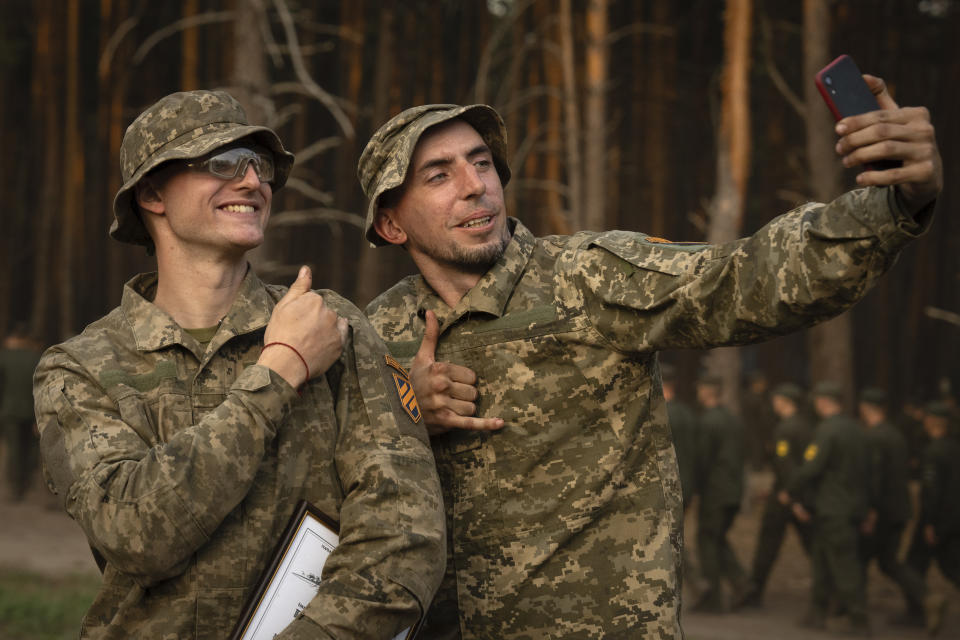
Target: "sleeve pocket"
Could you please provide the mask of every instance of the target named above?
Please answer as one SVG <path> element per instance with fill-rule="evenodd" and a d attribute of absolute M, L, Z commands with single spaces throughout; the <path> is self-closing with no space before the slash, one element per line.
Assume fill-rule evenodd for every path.
<path fill-rule="evenodd" d="M 694 273 L 698 264 L 706 257 L 713 258 L 721 257 L 727 250 L 726 245 L 710 245 L 699 243 L 681 243 L 652 238 L 639 233 L 620 231 L 611 231 L 599 235 L 590 242 L 590 247 L 600 247 L 636 268 L 673 276 L 681 276 Z"/>
<path fill-rule="evenodd" d="M 138 391 L 126 385 L 120 384 L 108 389 L 108 395 L 117 405 L 121 420 L 141 438 L 148 447 L 156 446 L 159 442 L 158 431 L 144 400 Z"/>

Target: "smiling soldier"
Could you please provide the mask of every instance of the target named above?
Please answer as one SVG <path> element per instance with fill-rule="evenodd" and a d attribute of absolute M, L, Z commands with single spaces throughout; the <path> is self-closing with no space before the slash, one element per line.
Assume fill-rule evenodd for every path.
<path fill-rule="evenodd" d="M 311 292 L 311 271 L 304 266 L 290 289 L 263 284 L 250 269 L 245 254 L 262 243 L 274 193 L 286 180 L 294 160 L 271 129 L 249 125 L 241 106 L 225 92 L 195 91 L 169 95 L 142 113 L 128 128 L 120 151 L 124 182 L 115 199 L 112 238 L 156 250 L 158 273 L 137 276 L 125 285 L 120 306 L 76 337 L 47 351 L 37 370 L 34 387 L 43 456 L 49 484 L 84 531 L 104 573 L 102 588 L 83 621 L 82 638 L 226 638 L 297 504 L 304 498 L 340 523 L 340 543 L 326 561 L 317 595 L 277 638 L 391 638 L 420 619 L 439 582 L 445 548 L 440 491 L 425 430 L 402 409 L 382 343 L 359 310 L 332 292 Z"/>
<path fill-rule="evenodd" d="M 488 106 L 429 105 L 407 109 L 375 132 L 359 160 L 358 175 L 369 201 L 366 236 L 374 245 L 403 245 L 421 273 L 402 280 L 371 303 L 366 312 L 396 358 L 411 366 L 411 377 L 429 430 L 444 493 L 449 535 L 447 573 L 427 617 L 428 638 L 680 638 L 681 492 L 657 363 L 658 350 L 743 344 L 808 326 L 849 308 L 892 263 L 898 251 L 926 228 L 943 179 L 934 134 L 925 108 L 898 108 L 877 78 L 868 78 L 885 110 L 840 121 L 839 152 L 853 165 L 891 154 L 904 162 L 901 170 L 861 173 L 862 188 L 827 204 L 809 204 L 775 219 L 750 238 L 718 246 L 676 245 L 621 231 L 537 238 L 504 210 L 503 187 L 510 178 L 504 126 L 498 114 Z"/>

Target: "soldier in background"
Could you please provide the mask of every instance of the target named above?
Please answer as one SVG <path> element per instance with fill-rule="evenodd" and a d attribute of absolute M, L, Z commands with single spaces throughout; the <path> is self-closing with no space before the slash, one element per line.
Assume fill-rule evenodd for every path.
<path fill-rule="evenodd" d="M 950 431 L 951 408 L 944 402 L 932 402 L 925 408 L 923 424 L 930 441 L 923 452 L 922 463 L 921 516 L 910 553 L 910 563 L 924 576 L 933 558 L 937 560 L 941 572 L 960 588 L 960 443 Z"/>
<path fill-rule="evenodd" d="M 764 371 L 752 370 L 747 379 L 747 385 L 741 397 L 741 415 L 745 430 L 746 460 L 752 470 L 763 470 L 771 463 L 773 450 L 773 434 L 774 426 L 777 421 L 771 406 L 768 380 Z"/>
<path fill-rule="evenodd" d="M 800 387 L 792 383 L 784 383 L 775 387 L 771 394 L 772 409 L 780 419 L 774 431 L 773 487 L 766 501 L 753 562 L 749 587 L 740 605 L 755 607 L 761 606 L 766 583 L 780 549 L 788 524 L 792 524 L 799 537 L 805 552 L 810 553 L 812 531 L 809 522 L 800 522 L 793 511 L 788 489 L 794 474 L 803 462 L 803 454 L 812 437 L 813 427 L 802 411 L 803 392 Z"/>
<path fill-rule="evenodd" d="M 697 382 L 697 399 L 701 409 L 698 422 L 697 457 L 697 485 L 700 498 L 697 523 L 697 542 L 701 569 L 707 588 L 693 607 L 694 611 L 718 613 L 725 610 L 721 581 L 726 580 L 733 586 L 733 601 L 740 600 L 746 585 L 746 575 L 727 539 L 728 533 L 739 510 L 744 488 L 744 431 L 740 420 L 724 406 L 721 399 L 722 379 L 706 375 Z"/>
<path fill-rule="evenodd" d="M 664 363 L 661 367 L 661 376 L 663 393 L 666 404 L 669 424 L 675 450 L 681 486 L 684 514 L 686 514 L 696 492 L 697 439 L 698 435 L 697 416 L 693 409 L 677 397 L 676 387 L 677 383 L 677 369 L 672 365 Z M 681 549 L 682 559 L 682 573 L 684 581 L 694 593 L 699 591 L 701 575 L 688 550 L 688 546 L 684 544 Z"/>
<path fill-rule="evenodd" d="M 676 396 L 677 375 L 676 368 L 669 364 L 661 364 L 662 389 L 667 408 L 668 419 L 675 449 L 682 491 L 684 512 L 689 506 L 696 490 L 696 478 L 697 416 L 693 409 Z"/>
<path fill-rule="evenodd" d="M 21 501 L 33 482 L 39 465 L 39 451 L 37 442 L 32 390 L 32 381 L 34 370 L 40 358 L 40 352 L 28 334 L 25 325 L 18 325 L 4 338 L 0 352 L 0 429 L 6 449 L 6 474 L 11 498 L 15 501 Z"/>
<path fill-rule="evenodd" d="M 869 634 L 862 569 L 860 564 L 859 545 L 860 527 L 866 518 L 870 493 L 869 475 L 870 467 L 866 437 L 858 423 L 844 413 L 841 386 L 831 382 L 820 382 L 814 388 L 812 394 L 815 412 L 820 420 L 812 441 L 804 451 L 804 461 L 789 484 L 788 493 L 794 502 L 793 508 L 799 520 L 813 522 L 813 537 L 811 551 L 813 580 L 810 608 L 801 621 L 803 627 L 825 629 L 828 607 L 833 599 L 848 616 L 854 633 Z M 797 498 L 810 491 L 813 515 Z"/>
<path fill-rule="evenodd" d="M 900 431 L 887 421 L 886 394 L 878 388 L 868 388 L 861 392 L 859 400 L 859 417 L 865 428 L 871 456 L 871 507 L 862 529 L 861 550 L 861 561 L 865 577 L 870 560 L 875 558 L 882 572 L 898 584 L 908 607 L 903 615 L 896 619 L 897 623 L 914 626 L 922 626 L 926 623 L 929 628 L 936 630 L 942 617 L 945 600 L 937 594 L 931 594 L 928 599 L 926 585 L 918 573 L 898 557 L 904 530 L 911 515 L 911 502 L 908 489 L 909 473 L 908 452 L 906 442 Z"/>
<path fill-rule="evenodd" d="M 923 451 L 928 441 L 923 425 L 924 410 L 923 405 L 917 398 L 911 396 L 904 399 L 896 425 L 906 441 L 908 460 L 908 466 L 911 480 L 920 480 L 920 462 Z"/>

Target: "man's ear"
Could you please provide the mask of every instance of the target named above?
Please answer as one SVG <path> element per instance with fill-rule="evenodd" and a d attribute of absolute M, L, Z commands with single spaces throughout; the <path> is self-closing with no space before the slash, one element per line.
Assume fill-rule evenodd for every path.
<path fill-rule="evenodd" d="M 399 245 L 404 245 L 407 241 L 407 234 L 396 222 L 397 213 L 395 208 L 382 207 L 378 209 L 373 224 L 375 231 L 385 240 L 390 244 Z"/>
<path fill-rule="evenodd" d="M 134 190 L 136 201 L 140 208 L 155 214 L 161 215 L 165 213 L 165 208 L 163 200 L 157 188 L 149 178 L 144 178 L 135 185 Z"/>

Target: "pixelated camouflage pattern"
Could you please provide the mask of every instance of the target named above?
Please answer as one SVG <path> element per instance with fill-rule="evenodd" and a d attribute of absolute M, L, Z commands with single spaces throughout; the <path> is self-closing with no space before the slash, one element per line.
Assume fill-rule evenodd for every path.
<path fill-rule="evenodd" d="M 47 351 L 35 376 L 36 407 L 47 480 L 106 563 L 101 591 L 83 620 L 82 638 L 227 638 L 297 503 L 305 498 L 340 523 L 340 544 L 324 564 L 320 592 L 300 617 L 277 638 L 328 637 L 389 638 L 418 621 L 440 581 L 445 540 L 440 489 L 426 433 L 401 410 L 386 363 L 384 346 L 358 309 L 331 292 L 321 292 L 327 305 L 351 323 L 350 338 L 338 363 L 297 392 L 268 368 L 256 364 L 272 308 L 286 289 L 262 284 L 249 272 L 236 300 L 209 345 L 202 346 L 151 302 L 157 281 L 155 273 L 133 279 L 125 288 L 121 306 L 74 338 Z"/>
<path fill-rule="evenodd" d="M 507 135 L 503 120 L 491 106 L 480 104 L 462 106 L 450 104 L 429 104 L 408 109 L 395 116 L 377 130 L 368 142 L 358 162 L 358 176 L 363 190 L 369 201 L 365 226 L 365 237 L 374 247 L 388 244 L 373 228 L 378 199 L 382 194 L 403 184 L 409 164 L 420 136 L 430 127 L 455 118 L 460 118 L 472 125 L 490 149 L 502 186 L 506 186 L 510 179 L 511 174 L 507 160 Z"/>
<path fill-rule="evenodd" d="M 170 94 L 149 107 L 130 124 L 125 133 L 120 150 L 120 161 L 123 184 L 114 198 L 114 220 L 109 231 L 112 237 L 123 242 L 151 246 L 152 242 L 133 204 L 133 189 L 137 182 L 151 170 L 168 161 L 199 158 L 222 146 L 249 136 L 273 152 L 275 157 L 276 174 L 271 186 L 275 192 L 285 184 L 295 157 L 285 150 L 277 134 L 268 127 L 250 125 L 241 104 L 224 91 L 195 90 Z"/>
<path fill-rule="evenodd" d="M 892 209 L 889 191 L 870 189 L 850 193 L 828 205 L 809 204 L 776 219 L 750 238 L 718 246 L 692 246 L 648 241 L 643 234 L 618 231 L 536 239 L 515 220 L 513 238 L 501 260 L 451 309 L 418 275 L 406 278 L 372 302 L 366 312 L 396 358 L 409 365 L 425 332 L 421 310 L 434 310 L 442 328 L 436 359 L 466 366 L 478 372 L 478 415 L 505 419 L 505 428 L 494 432 L 453 431 L 431 439 L 444 492 L 449 540 L 447 575 L 427 615 L 426 637 L 475 639 L 594 638 L 681 638 L 679 569 L 682 532 L 681 491 L 659 377 L 656 351 L 749 343 L 812 324 L 850 307 L 894 260 L 896 252 L 922 229 Z"/>

